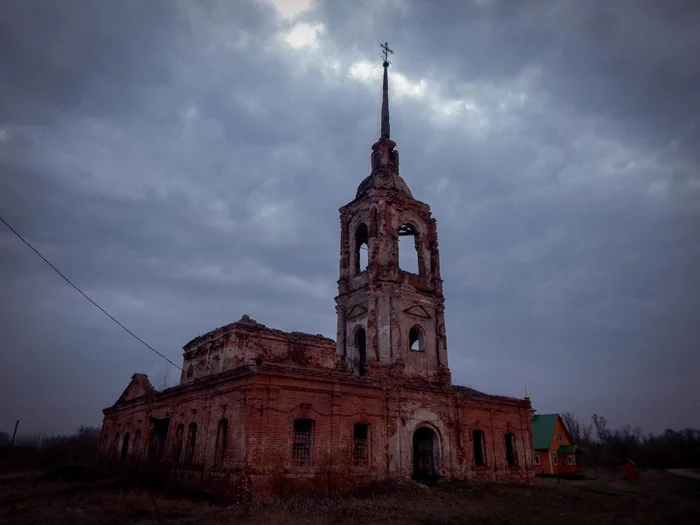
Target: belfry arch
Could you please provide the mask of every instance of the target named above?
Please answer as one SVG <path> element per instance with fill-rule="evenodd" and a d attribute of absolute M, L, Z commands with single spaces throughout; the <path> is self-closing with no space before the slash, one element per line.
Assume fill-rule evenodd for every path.
<path fill-rule="evenodd" d="M 355 273 L 359 273 L 365 271 L 369 263 L 368 232 L 367 224 L 360 223 L 355 230 L 354 239 L 354 252 Z"/>
<path fill-rule="evenodd" d="M 418 229 L 410 223 L 406 223 L 399 226 L 398 236 L 399 268 L 406 272 L 418 275 L 425 273 L 424 264 L 421 256 L 420 243 L 420 237 Z"/>

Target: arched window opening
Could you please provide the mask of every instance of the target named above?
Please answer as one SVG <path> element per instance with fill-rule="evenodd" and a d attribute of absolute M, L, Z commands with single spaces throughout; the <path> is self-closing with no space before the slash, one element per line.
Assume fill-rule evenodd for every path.
<path fill-rule="evenodd" d="M 141 433 L 140 429 L 136 431 L 134 439 L 132 446 L 132 456 L 133 456 L 138 459 L 140 455 L 141 439 Z"/>
<path fill-rule="evenodd" d="M 515 441 L 514 434 L 510 433 L 506 433 L 504 437 L 505 439 L 506 455 L 506 459 L 507 467 L 515 467 L 517 464 L 515 450 Z"/>
<path fill-rule="evenodd" d="M 128 432 L 124 434 L 123 439 L 120 456 L 120 460 L 124 461 L 128 457 L 129 449 L 130 434 Z"/>
<path fill-rule="evenodd" d="M 425 351 L 425 339 L 424 335 L 422 331 L 419 327 L 415 326 L 410 329 L 409 334 L 409 346 L 412 351 Z"/>
<path fill-rule="evenodd" d="M 418 231 L 412 224 L 405 224 L 399 227 L 399 268 L 407 273 L 420 274 L 419 258 Z"/>
<path fill-rule="evenodd" d="M 169 427 L 170 419 L 166 417 L 167 418 L 151 418 L 151 434 L 148 452 L 148 457 L 151 459 L 161 460 L 164 454 L 167 441 L 167 436 Z"/>
<path fill-rule="evenodd" d="M 354 461 L 355 465 L 367 465 L 369 462 L 369 425 L 364 423 L 355 423 L 353 435 L 354 441 Z"/>
<path fill-rule="evenodd" d="M 195 447 L 196 443 L 197 429 L 197 424 L 193 421 L 189 426 L 188 431 L 188 435 L 186 452 L 185 457 L 185 463 L 192 464 L 194 460 Z"/>
<path fill-rule="evenodd" d="M 193 376 L 193 366 L 191 365 L 189 365 L 187 369 L 186 375 L 187 379 L 191 379 Z"/>
<path fill-rule="evenodd" d="M 215 452 L 215 462 L 217 465 L 221 465 L 225 463 L 226 454 L 228 441 L 228 419 L 221 419 L 218 424 L 216 445 Z"/>
<path fill-rule="evenodd" d="M 179 424 L 176 430 L 175 443 L 173 453 L 173 457 L 174 463 L 179 463 L 182 456 L 183 441 L 184 435 L 184 424 Z"/>
<path fill-rule="evenodd" d="M 486 466 L 486 457 L 485 450 L 486 452 L 484 432 L 481 430 L 473 430 L 472 433 L 473 448 L 474 466 Z"/>
<path fill-rule="evenodd" d="M 313 433 L 314 421 L 311 419 L 295 419 L 293 427 L 292 461 L 295 466 L 304 466 L 312 464 L 313 440 Z"/>
<path fill-rule="evenodd" d="M 359 273 L 366 270 L 369 262 L 368 241 L 368 227 L 364 224 L 360 224 L 355 231 L 355 273 Z"/>
<path fill-rule="evenodd" d="M 364 328 L 360 327 L 356 329 L 354 339 L 354 343 L 357 354 L 358 362 L 358 374 L 362 376 L 366 375 L 366 334 Z"/>
<path fill-rule="evenodd" d="M 119 448 L 121 443 L 120 438 L 120 434 L 117 432 L 114 437 L 114 442 L 113 440 L 112 448 L 114 456 L 118 456 L 120 452 Z"/>

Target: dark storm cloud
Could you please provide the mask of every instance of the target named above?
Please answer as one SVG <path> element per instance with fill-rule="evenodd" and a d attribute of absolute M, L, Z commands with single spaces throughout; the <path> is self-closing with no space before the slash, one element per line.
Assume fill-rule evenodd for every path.
<path fill-rule="evenodd" d="M 695 349 L 698 275 L 700 191 L 697 150 L 698 117 L 697 10 L 695 4 L 643 2 L 442 2 L 372 2 L 320 2 L 294 20 L 283 19 L 271 4 L 256 2 L 10 2 L 0 24 L 0 211 L 34 244 L 110 312 L 177 363 L 184 342 L 245 313 L 270 326 L 333 335 L 338 253 L 338 207 L 351 199 L 369 164 L 368 151 L 378 132 L 378 41 L 387 39 L 397 51 L 391 73 L 393 132 L 401 150 L 402 173 L 416 197 L 429 203 L 438 221 L 446 296 L 450 362 L 455 382 L 518 397 L 526 384 L 539 411 L 601 412 L 616 423 L 640 424 L 651 430 L 700 424 L 692 374 L 700 367 Z M 67 430 L 82 423 L 98 423 L 101 408 L 114 402 L 133 372 L 147 372 L 157 384 L 167 367 L 83 300 L 10 234 L 1 234 L 4 303 L 0 306 L 3 360 L 0 394 L 15 401 L 3 406 L 0 428 L 20 417 L 26 429 Z"/>

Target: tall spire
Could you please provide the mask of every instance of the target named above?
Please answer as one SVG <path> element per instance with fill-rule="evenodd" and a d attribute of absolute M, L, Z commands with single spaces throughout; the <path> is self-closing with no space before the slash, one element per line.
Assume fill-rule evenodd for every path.
<path fill-rule="evenodd" d="M 382 110 L 381 115 L 381 134 L 379 140 L 372 145 L 371 162 L 371 173 L 359 185 L 356 198 L 360 198 L 373 189 L 392 190 L 404 196 L 413 199 L 412 195 L 406 183 L 399 175 L 399 152 L 395 149 L 396 144 L 390 137 L 388 94 L 388 74 L 387 70 L 389 65 L 388 56 L 392 52 L 385 41 L 381 46 L 384 56 L 383 66 L 384 68 Z"/>
<path fill-rule="evenodd" d="M 389 114 L 388 91 L 388 66 L 389 68 L 388 54 L 393 52 L 388 46 L 388 42 L 386 42 L 379 47 L 382 47 L 384 55 L 383 68 L 384 66 L 383 83 L 383 92 L 381 116 L 381 133 L 380 138 L 390 138 L 390 125 Z"/>

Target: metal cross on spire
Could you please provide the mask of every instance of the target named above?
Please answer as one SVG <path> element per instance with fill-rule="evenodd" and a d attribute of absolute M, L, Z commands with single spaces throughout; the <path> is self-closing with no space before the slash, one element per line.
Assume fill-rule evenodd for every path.
<path fill-rule="evenodd" d="M 380 44 L 380 46 L 383 50 L 384 58 L 384 67 L 388 66 L 389 62 L 388 61 L 388 55 L 389 53 L 393 54 L 394 52 L 388 46 L 388 42 L 383 43 L 385 44 Z"/>
<path fill-rule="evenodd" d="M 389 108 L 388 95 L 388 65 L 389 67 L 388 55 L 393 52 L 388 46 L 388 42 L 379 45 L 383 49 L 384 57 L 383 68 L 384 66 L 383 83 L 382 110 L 381 113 L 381 131 L 380 138 L 390 138 Z"/>

